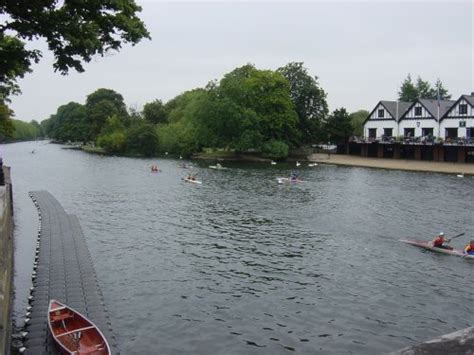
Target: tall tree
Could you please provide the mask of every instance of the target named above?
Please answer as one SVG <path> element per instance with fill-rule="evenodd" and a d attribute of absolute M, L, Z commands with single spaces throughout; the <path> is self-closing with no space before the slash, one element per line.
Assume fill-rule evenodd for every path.
<path fill-rule="evenodd" d="M 345 108 L 337 109 L 329 116 L 325 126 L 325 131 L 327 135 L 330 142 L 338 144 L 339 143 L 345 143 L 352 134 L 353 130 L 350 117 L 348 113 Z"/>
<path fill-rule="evenodd" d="M 143 108 L 143 116 L 145 120 L 149 122 L 154 124 L 163 123 L 167 122 L 168 116 L 167 118 L 167 113 L 163 104 L 161 100 L 156 99 L 152 102 L 148 103 L 145 104 Z"/>
<path fill-rule="evenodd" d="M 314 142 L 321 139 L 321 129 L 328 113 L 328 106 L 326 100 L 326 93 L 319 85 L 317 76 L 313 77 L 309 75 L 307 69 L 304 67 L 302 62 L 292 62 L 277 70 L 290 82 L 290 95 L 295 107 L 299 120 L 299 128 L 302 133 L 302 143 L 305 144 Z"/>
<path fill-rule="evenodd" d="M 359 110 L 355 112 L 354 112 L 349 115 L 351 124 L 353 128 L 353 132 L 352 133 L 357 136 L 363 136 L 363 124 L 365 120 L 366 120 L 370 113 L 369 111 L 365 110 Z"/>
<path fill-rule="evenodd" d="M 87 96 L 85 107 L 87 112 L 87 117 L 86 121 L 89 127 L 88 138 L 90 140 L 94 140 L 98 137 L 108 118 L 115 115 L 124 121 L 124 122 L 128 120 L 128 113 L 122 95 L 110 89 L 101 88 Z"/>
<path fill-rule="evenodd" d="M 84 71 L 83 62 L 90 62 L 94 55 L 103 55 L 110 50 L 119 50 L 124 42 L 134 45 L 144 38 L 150 38 L 149 34 L 144 25 L 137 15 L 141 10 L 134 0 L 112 1 L 91 0 L 85 1 L 65 1 L 53 0 L 31 1 L 19 1 L 7 0 L 0 3 L 0 14 L 5 19 L 0 28 L 0 51 L 2 59 L 6 52 L 3 46 L 15 37 L 24 41 L 30 41 L 41 37 L 45 39 L 55 58 L 54 69 L 65 75 L 72 68 L 80 72 Z M 34 49 L 27 49 L 16 44 L 15 56 L 4 59 L 7 64 L 22 62 L 23 72 L 30 69 L 31 62 L 37 61 L 41 56 L 41 51 Z"/>
<path fill-rule="evenodd" d="M 419 76 L 418 77 L 415 85 L 413 82 L 409 73 L 407 77 L 403 82 L 399 92 L 399 100 L 403 101 L 412 102 L 418 99 L 429 99 L 434 100 L 438 99 L 438 92 L 439 94 L 439 100 L 449 100 L 451 97 L 447 89 L 445 89 L 440 79 L 438 78 L 433 88 L 429 82 L 424 80 Z"/>
<path fill-rule="evenodd" d="M 10 113 L 0 115 L 0 134 L 11 134 L 12 123 L 8 122 L 12 115 L 12 111 L 8 109 L 9 96 L 21 92 L 17 80 L 23 77 L 26 73 L 31 72 L 31 65 L 38 62 L 42 55 L 41 51 L 37 49 L 27 49 L 24 42 L 42 38 L 46 40 L 49 49 L 55 57 L 54 70 L 66 75 L 71 68 L 80 72 L 84 71 L 83 62 L 90 62 L 95 55 L 104 56 L 107 52 L 120 49 L 123 43 L 137 44 L 142 38 L 151 38 L 143 23 L 137 15 L 142 9 L 132 0 L 123 0 L 113 1 L 91 0 L 83 1 L 39 0 L 27 1 L 5 0 L 0 3 L 0 16 L 2 20 L 0 27 L 0 110 L 4 113 Z"/>
<path fill-rule="evenodd" d="M 439 97 L 440 100 L 450 100 L 452 96 L 451 95 L 446 88 L 445 89 L 440 79 L 438 78 L 433 89 L 432 94 L 431 92 L 431 97 L 434 99 Z"/>
<path fill-rule="evenodd" d="M 411 76 L 412 75 L 408 74 L 407 78 L 404 80 L 401 86 L 400 90 L 398 94 L 399 96 L 398 100 L 408 102 L 412 102 L 418 99 L 418 92 L 416 87 L 412 80 Z"/>

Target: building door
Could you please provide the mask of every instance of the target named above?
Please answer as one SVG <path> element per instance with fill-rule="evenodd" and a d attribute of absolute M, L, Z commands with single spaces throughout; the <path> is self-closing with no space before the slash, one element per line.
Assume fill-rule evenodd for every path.
<path fill-rule="evenodd" d="M 376 128 L 369 128 L 368 132 L 369 134 L 369 138 L 374 138 L 375 140 L 376 136 Z"/>
<path fill-rule="evenodd" d="M 413 128 L 405 128 L 404 131 L 404 136 L 408 138 L 409 137 L 413 138 L 415 135 L 415 129 Z"/>
<path fill-rule="evenodd" d="M 458 138 L 458 128 L 446 128 L 445 131 L 445 138 Z"/>

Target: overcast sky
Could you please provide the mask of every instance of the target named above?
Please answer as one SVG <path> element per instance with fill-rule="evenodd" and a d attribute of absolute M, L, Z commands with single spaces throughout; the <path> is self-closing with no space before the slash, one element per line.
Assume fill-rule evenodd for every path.
<path fill-rule="evenodd" d="M 144 9 L 140 15 L 151 34 L 152 40 L 145 40 L 134 47 L 126 46 L 119 52 L 103 58 L 99 57 L 85 65 L 86 72 L 62 76 L 52 70 L 52 55 L 46 51 L 40 64 L 33 66 L 33 72 L 20 81 L 22 94 L 13 98 L 12 105 L 18 119 L 40 121 L 55 113 L 58 107 L 71 101 L 85 103 L 86 96 L 99 88 L 110 88 L 122 94 L 127 105 L 141 108 L 144 103 L 157 99 L 166 101 L 187 90 L 205 86 L 208 81 L 221 78 L 224 74 L 247 63 L 253 63 L 258 69 L 276 69 L 292 61 L 303 61 L 311 75 L 316 75 L 327 94 L 330 111 L 343 106 L 350 111 L 361 109 L 371 110 L 379 100 L 395 100 L 401 83 L 409 72 L 415 79 L 418 75 L 432 83 L 439 77 L 455 99 L 460 95 L 474 91 L 474 78 L 473 57 L 474 7 L 472 1 L 421 2 L 351 1 L 323 2 L 319 1 L 291 2 L 252 1 L 172 2 L 137 0 Z M 40 43 L 34 43 L 35 47 L 46 48 Z"/>

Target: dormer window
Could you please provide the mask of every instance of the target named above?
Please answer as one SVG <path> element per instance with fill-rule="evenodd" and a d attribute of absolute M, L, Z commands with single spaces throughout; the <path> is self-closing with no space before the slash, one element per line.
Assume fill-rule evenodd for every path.
<path fill-rule="evenodd" d="M 467 114 L 467 104 L 460 104 L 459 107 L 459 114 L 462 115 Z"/>
<path fill-rule="evenodd" d="M 415 116 L 421 116 L 422 114 L 422 107 L 415 107 L 415 113 L 414 111 Z"/>
<path fill-rule="evenodd" d="M 379 109 L 378 112 L 378 118 L 384 118 L 384 109 Z"/>

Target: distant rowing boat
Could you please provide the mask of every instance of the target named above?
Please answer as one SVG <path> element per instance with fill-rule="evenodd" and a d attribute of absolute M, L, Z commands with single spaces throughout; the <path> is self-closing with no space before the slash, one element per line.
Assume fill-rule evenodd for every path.
<path fill-rule="evenodd" d="M 466 254 L 463 251 L 454 249 L 447 249 L 435 247 L 433 247 L 431 242 L 424 241 L 408 240 L 399 240 L 402 242 L 421 248 L 435 252 L 440 253 L 456 256 L 462 257 L 468 259 L 473 259 L 474 261 L 474 255 Z"/>

